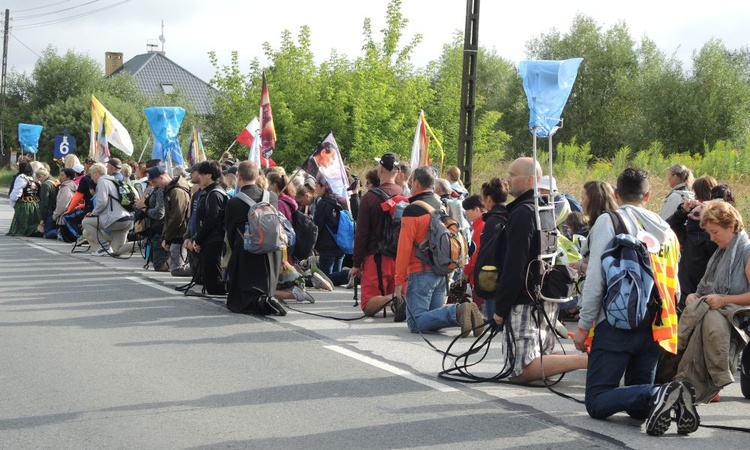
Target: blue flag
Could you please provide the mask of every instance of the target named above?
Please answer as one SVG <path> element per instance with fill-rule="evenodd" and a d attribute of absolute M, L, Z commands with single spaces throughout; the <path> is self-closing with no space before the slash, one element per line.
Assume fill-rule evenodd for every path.
<path fill-rule="evenodd" d="M 557 131 L 563 109 L 571 92 L 578 70 L 583 58 L 574 58 L 562 61 L 537 61 L 533 60 L 521 61 L 518 67 L 519 75 L 522 79 L 530 111 L 529 129 L 539 137 L 549 137 Z"/>
<path fill-rule="evenodd" d="M 20 123 L 18 125 L 18 131 L 19 143 L 24 151 L 35 154 L 38 152 L 38 144 L 43 127 L 40 125 L 36 125 Z"/>
<path fill-rule="evenodd" d="M 174 163 L 181 164 L 183 160 L 180 147 L 178 141 L 178 137 L 180 126 L 185 116 L 185 110 L 180 107 L 150 107 L 144 109 L 147 120 L 154 136 L 154 150 L 152 156 L 156 159 L 166 160 L 169 154 Z M 161 155 L 157 155 L 157 146 L 161 148 Z"/>

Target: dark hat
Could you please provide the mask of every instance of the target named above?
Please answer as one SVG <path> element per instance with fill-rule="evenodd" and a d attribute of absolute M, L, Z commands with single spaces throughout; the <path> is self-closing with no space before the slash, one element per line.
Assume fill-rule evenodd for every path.
<path fill-rule="evenodd" d="M 380 163 L 385 169 L 389 171 L 393 171 L 397 167 L 400 162 L 398 156 L 394 153 L 389 152 L 384 154 L 381 158 L 375 158 L 375 161 Z"/>
<path fill-rule="evenodd" d="M 191 173 L 197 171 L 198 167 L 199 167 L 199 163 L 196 163 L 191 166 L 191 167 L 186 170 L 187 173 Z"/>
<path fill-rule="evenodd" d="M 151 181 L 156 178 L 164 174 L 165 174 L 165 170 L 163 167 L 159 166 L 155 166 L 148 169 L 147 168 L 148 177 L 148 181 Z"/>
<path fill-rule="evenodd" d="M 120 170 L 121 170 L 122 166 L 122 163 L 120 159 L 116 158 L 111 158 L 108 160 L 108 164 L 114 167 L 115 169 Z"/>
<path fill-rule="evenodd" d="M 154 167 L 159 165 L 161 161 L 161 159 L 151 159 L 146 162 L 146 167 L 149 168 Z"/>

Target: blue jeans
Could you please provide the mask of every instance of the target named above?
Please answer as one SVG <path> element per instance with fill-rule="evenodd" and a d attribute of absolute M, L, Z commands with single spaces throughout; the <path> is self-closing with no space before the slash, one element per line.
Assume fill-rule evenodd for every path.
<path fill-rule="evenodd" d="M 446 283 L 446 276 L 440 276 L 431 271 L 426 271 L 409 274 L 406 293 L 407 311 L 407 324 L 411 332 L 416 333 L 420 331 L 431 331 L 458 325 L 456 317 L 456 304 L 445 305 Z"/>
<path fill-rule="evenodd" d="M 327 250 L 319 252 L 318 267 L 331 281 L 336 286 L 347 284 L 349 279 L 349 270 L 342 270 L 342 265 L 344 257 L 344 253 L 340 250 Z"/>
<path fill-rule="evenodd" d="M 603 419 L 622 411 L 637 419 L 645 419 L 649 412 L 652 395 L 655 390 L 653 384 L 660 350 L 658 344 L 653 339 L 651 327 L 636 331 L 615 329 L 605 320 L 596 325 L 591 351 L 589 355 L 586 381 L 585 402 L 587 411 L 592 418 Z M 620 381 L 624 374 L 624 386 L 620 387 Z"/>

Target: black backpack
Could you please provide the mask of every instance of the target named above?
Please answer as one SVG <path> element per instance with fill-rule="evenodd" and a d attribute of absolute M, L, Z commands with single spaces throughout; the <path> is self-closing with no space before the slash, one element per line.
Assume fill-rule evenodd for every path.
<path fill-rule="evenodd" d="M 502 234 L 507 222 L 508 217 L 504 214 L 496 214 L 504 219 L 496 225 L 489 239 L 485 244 L 480 246 L 474 268 L 474 293 L 485 300 L 493 298 L 496 293 L 496 289 L 500 274 L 498 268 L 499 264 L 497 252 Z M 484 232 L 491 232 L 485 228 Z"/>
<path fill-rule="evenodd" d="M 394 212 L 390 211 L 391 207 L 382 208 L 383 203 L 387 202 L 393 198 L 380 188 L 376 188 L 371 191 L 381 199 L 382 225 L 381 229 L 382 233 L 379 240 L 377 254 L 395 258 L 397 253 L 399 236 L 400 236 L 401 216 L 396 209 L 400 206 L 393 205 Z M 400 212 L 402 213 L 408 203 L 404 202 Z"/>
<path fill-rule="evenodd" d="M 292 226 L 296 235 L 296 241 L 291 255 L 296 259 L 301 260 L 307 259 L 311 255 L 318 236 L 318 228 L 310 217 L 298 209 L 292 212 Z"/>

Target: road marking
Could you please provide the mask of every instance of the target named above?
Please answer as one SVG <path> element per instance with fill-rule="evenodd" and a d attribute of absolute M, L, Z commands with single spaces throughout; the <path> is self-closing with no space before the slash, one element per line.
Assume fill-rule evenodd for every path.
<path fill-rule="evenodd" d="M 170 294 L 174 296 L 178 295 L 178 292 L 172 288 L 171 289 L 151 282 L 135 277 L 124 277 L 127 279 L 138 283 Z"/>
<path fill-rule="evenodd" d="M 457 392 L 458 390 L 435 381 L 429 380 L 384 362 L 379 361 L 371 357 L 365 356 L 350 350 L 336 345 L 324 346 L 328 349 L 357 360 L 381 369 L 402 377 L 421 384 L 441 392 Z"/>
<path fill-rule="evenodd" d="M 45 252 L 51 254 L 56 255 L 61 254 L 57 251 L 52 250 L 32 243 L 27 242 L 27 245 L 31 247 Z"/>

